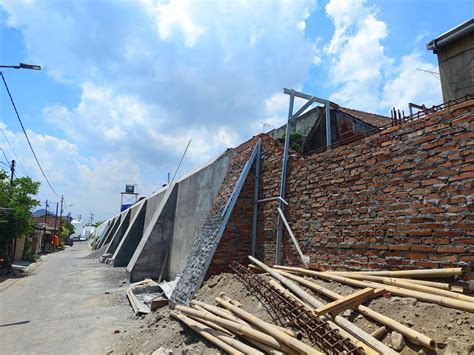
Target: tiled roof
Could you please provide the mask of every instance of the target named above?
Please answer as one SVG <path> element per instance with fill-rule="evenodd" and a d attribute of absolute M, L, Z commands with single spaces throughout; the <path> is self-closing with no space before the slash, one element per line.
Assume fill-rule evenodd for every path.
<path fill-rule="evenodd" d="M 359 120 L 375 127 L 382 127 L 390 123 L 391 121 L 390 117 L 383 116 L 371 113 L 356 110 L 337 106 L 337 110 L 345 113 Z"/>

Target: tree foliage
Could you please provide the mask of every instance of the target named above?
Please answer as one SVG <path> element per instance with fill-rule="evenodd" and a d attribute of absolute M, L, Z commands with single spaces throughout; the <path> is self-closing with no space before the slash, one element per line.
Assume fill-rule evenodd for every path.
<path fill-rule="evenodd" d="M 7 172 L 0 170 L 0 205 L 1 209 L 0 213 L 0 253 L 5 253 L 10 240 L 23 235 L 29 235 L 33 230 L 35 223 L 31 216 L 31 210 L 40 204 L 34 197 L 38 192 L 40 183 L 34 181 L 28 177 L 21 177 L 13 180 L 11 185 Z"/>
<path fill-rule="evenodd" d="M 298 132 L 291 132 L 290 136 L 290 140 L 289 144 L 290 148 L 298 152 L 304 142 L 306 137 L 302 133 Z M 284 132 L 282 137 L 278 140 L 284 144 L 286 135 L 286 132 Z"/>

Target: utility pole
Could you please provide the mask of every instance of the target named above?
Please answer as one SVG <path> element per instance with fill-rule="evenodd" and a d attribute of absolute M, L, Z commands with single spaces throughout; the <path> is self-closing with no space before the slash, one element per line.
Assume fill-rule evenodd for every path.
<path fill-rule="evenodd" d="M 58 208 L 59 204 L 57 201 L 56 205 L 55 218 L 55 223 L 54 228 L 56 235 L 58 232 L 57 228 L 58 212 Z"/>
<path fill-rule="evenodd" d="M 63 206 L 63 195 L 61 195 L 60 210 L 59 227 L 59 233 L 61 233 L 62 229 L 61 230 L 62 222 Z"/>
<path fill-rule="evenodd" d="M 15 160 L 12 160 L 11 163 L 11 175 L 10 184 L 13 185 L 13 182 L 15 170 Z"/>
<path fill-rule="evenodd" d="M 46 238 L 46 234 L 47 222 L 48 206 L 48 200 L 46 200 L 45 210 L 44 223 L 44 228 L 43 239 L 45 242 Z"/>

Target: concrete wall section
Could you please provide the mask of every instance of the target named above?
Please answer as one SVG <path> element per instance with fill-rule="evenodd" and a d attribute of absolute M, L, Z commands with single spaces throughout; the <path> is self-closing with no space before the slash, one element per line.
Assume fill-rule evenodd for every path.
<path fill-rule="evenodd" d="M 439 52 L 437 53 L 441 80 L 443 97 L 445 102 L 459 98 L 468 94 L 474 94 L 474 33 L 462 38 L 461 38 L 446 46 L 439 49 Z"/>
<path fill-rule="evenodd" d="M 226 154 L 200 170 L 191 175 L 185 177 L 178 182 L 179 187 L 177 196 L 176 211 L 174 229 L 169 260 L 169 278 L 174 279 L 178 273 L 182 272 L 193 245 L 194 240 L 201 230 L 212 205 L 212 203 L 218 192 L 226 173 L 229 162 L 229 154 Z"/>
<path fill-rule="evenodd" d="M 160 205 L 161 201 L 165 194 L 168 187 L 164 187 L 147 198 L 147 210 L 145 216 L 145 222 L 144 220 L 145 228 L 149 225 L 153 217 L 155 212 Z"/>
<path fill-rule="evenodd" d="M 154 211 L 153 215 L 145 229 L 142 237 L 134 251 L 127 268 L 131 283 L 146 277 L 158 278 L 163 267 L 169 253 L 173 232 L 174 219 L 178 186 L 174 183 L 166 190 L 158 208 Z"/>
<path fill-rule="evenodd" d="M 130 221 L 131 209 L 129 209 L 123 213 L 120 219 L 120 222 L 118 228 L 117 228 L 115 233 L 112 237 L 110 242 L 105 252 L 105 254 L 109 254 L 107 253 L 113 254 L 115 251 L 125 233 L 128 228 Z"/>
<path fill-rule="evenodd" d="M 100 243 L 99 244 L 98 248 L 100 248 L 109 243 L 116 231 L 120 223 L 120 220 L 119 215 L 112 220 L 107 232 L 105 233 L 104 237 Z"/>
<path fill-rule="evenodd" d="M 147 201 L 145 200 L 138 204 L 136 210 L 131 212 L 131 221 L 124 235 L 115 251 L 111 262 L 113 266 L 125 266 L 127 265 L 137 246 L 142 237 L 143 233 L 146 212 L 147 210 Z"/>

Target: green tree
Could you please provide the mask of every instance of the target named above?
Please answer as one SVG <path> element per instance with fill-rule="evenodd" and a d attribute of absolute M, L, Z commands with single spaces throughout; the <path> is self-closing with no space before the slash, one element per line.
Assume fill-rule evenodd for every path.
<path fill-rule="evenodd" d="M 290 137 L 290 142 L 289 144 L 290 148 L 298 152 L 304 142 L 306 137 L 303 134 L 299 132 L 291 132 Z M 278 140 L 283 144 L 284 144 L 286 135 L 286 132 L 284 132 L 282 137 Z"/>
<path fill-rule="evenodd" d="M 27 177 L 16 178 L 11 184 L 6 171 L 0 171 L 0 206 L 1 210 L 0 221 L 0 255 L 6 255 L 10 241 L 17 237 L 24 235 L 30 235 L 36 222 L 31 218 L 31 210 L 40 204 L 34 197 L 38 192 L 40 184 Z"/>

